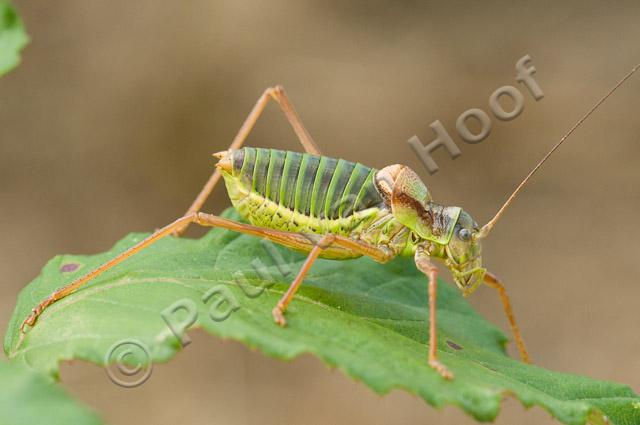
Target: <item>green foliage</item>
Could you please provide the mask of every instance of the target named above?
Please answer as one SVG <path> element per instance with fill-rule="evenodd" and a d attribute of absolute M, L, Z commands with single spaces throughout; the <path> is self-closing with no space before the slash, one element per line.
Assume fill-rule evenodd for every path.
<path fill-rule="evenodd" d="M 9 4 L 6 0 L 0 0 L 0 75 L 3 75 L 15 67 L 19 62 L 20 58 L 19 54 L 23 47 L 28 43 L 29 39 L 25 32 L 22 21 L 16 12 L 14 7 Z"/>
<path fill-rule="evenodd" d="M 28 425 L 45 423 L 51 425 L 62 424 L 87 425 L 100 424 L 101 422 L 92 412 L 73 401 L 68 395 L 35 372 L 15 363 L 11 364 L 0 360 L 0 380 L 1 384 L 0 395 L 0 423 L 8 425 Z"/>
<path fill-rule="evenodd" d="M 105 354 L 116 341 L 133 338 L 147 345 L 153 362 L 166 362 L 180 350 L 180 343 L 161 316 L 168 307 L 184 300 L 199 312 L 196 325 L 214 335 L 234 339 L 279 359 L 291 359 L 303 353 L 313 354 L 379 393 L 399 388 L 418 395 L 434 407 L 455 404 L 478 420 L 490 421 L 498 414 L 501 400 L 508 395 L 516 396 L 525 406 L 539 405 L 566 424 L 603 423 L 605 415 L 614 424 L 640 424 L 640 398 L 627 386 L 547 370 L 523 364 L 506 356 L 504 351 L 505 335 L 478 316 L 453 287 L 443 282 L 439 287 L 438 310 L 441 360 L 457 375 L 453 382 L 444 381 L 427 366 L 427 281 L 415 268 L 410 258 L 402 258 L 383 266 L 366 259 L 347 261 L 318 260 L 287 314 L 289 326 L 281 329 L 272 322 L 271 310 L 301 265 L 305 256 L 279 247 L 275 251 L 282 257 L 280 262 L 259 239 L 217 229 L 198 240 L 167 238 L 97 279 L 80 291 L 50 307 L 18 348 L 18 326 L 34 305 L 52 291 L 140 240 L 145 235 L 133 234 L 120 241 L 111 251 L 93 256 L 59 256 L 50 261 L 39 276 L 21 292 L 5 341 L 5 352 L 14 360 L 56 377 L 59 363 L 63 360 L 82 359 L 101 365 L 105 363 Z M 173 323 L 184 320 L 185 311 L 170 314 Z M 217 318 L 235 305 L 227 320 L 215 321 L 212 316 Z M 215 287 L 216 293 L 205 303 L 202 296 Z"/>

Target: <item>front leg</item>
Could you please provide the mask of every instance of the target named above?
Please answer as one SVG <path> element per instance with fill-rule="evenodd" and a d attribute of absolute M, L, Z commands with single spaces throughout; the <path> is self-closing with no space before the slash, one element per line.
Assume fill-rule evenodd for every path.
<path fill-rule="evenodd" d="M 428 289 L 429 299 L 429 346 L 428 361 L 430 366 L 440 374 L 443 378 L 448 380 L 453 379 L 454 375 L 447 367 L 438 360 L 437 355 L 437 337 L 436 314 L 437 280 L 437 275 L 438 271 L 436 267 L 431 261 L 427 253 L 422 249 L 417 249 L 415 257 L 415 261 L 417 268 L 427 276 L 429 283 Z"/>
<path fill-rule="evenodd" d="M 487 271 L 484 277 L 484 280 L 487 285 L 497 290 L 500 296 L 505 314 L 509 322 L 519 353 L 521 360 L 525 363 L 531 364 L 531 360 L 525 345 L 524 340 L 521 334 L 511 307 L 511 304 L 505 288 L 501 283 L 497 276 Z"/>

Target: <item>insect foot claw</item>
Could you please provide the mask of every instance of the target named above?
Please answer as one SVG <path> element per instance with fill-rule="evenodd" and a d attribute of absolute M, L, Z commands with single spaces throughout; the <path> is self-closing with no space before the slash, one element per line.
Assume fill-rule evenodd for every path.
<path fill-rule="evenodd" d="M 446 380 L 451 380 L 454 378 L 454 374 L 443 364 L 437 360 L 433 359 L 434 360 L 429 360 L 429 366 L 433 368 L 434 370 L 440 374 L 440 376 Z"/>
<path fill-rule="evenodd" d="M 287 323 L 284 317 L 284 314 L 281 308 L 277 306 L 272 311 L 273 318 L 276 324 L 283 327 L 286 326 Z"/>
<path fill-rule="evenodd" d="M 26 333 L 26 326 L 33 327 L 36 321 L 37 315 L 37 313 L 35 309 L 34 309 L 30 315 L 23 321 L 20 327 L 20 331 L 22 335 Z"/>

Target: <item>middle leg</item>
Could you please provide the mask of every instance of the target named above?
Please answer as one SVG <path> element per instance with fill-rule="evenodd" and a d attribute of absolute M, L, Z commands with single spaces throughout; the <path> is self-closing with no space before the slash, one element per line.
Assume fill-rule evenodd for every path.
<path fill-rule="evenodd" d="M 284 317 L 284 313 L 311 267 L 322 251 L 329 249 L 333 247 L 338 247 L 360 255 L 368 256 L 378 262 L 385 262 L 396 256 L 391 251 L 355 240 L 332 234 L 325 234 L 315 243 L 309 252 L 308 256 L 298 274 L 285 293 L 281 298 L 272 312 L 274 320 L 279 326 L 286 326 L 286 321 Z M 310 239 L 310 235 L 304 235 L 303 238 Z"/>
<path fill-rule="evenodd" d="M 285 293 L 278 302 L 272 313 L 274 320 L 279 326 L 286 326 L 286 321 L 284 317 L 284 313 L 311 267 L 322 251 L 335 240 L 335 236 L 331 234 L 325 234 L 311 250 L 298 274 Z"/>
<path fill-rule="evenodd" d="M 431 261 L 427 254 L 421 250 L 417 250 L 415 257 L 415 261 L 417 268 L 427 276 L 429 283 L 428 291 L 429 297 L 429 348 L 428 359 L 429 365 L 445 379 L 450 380 L 454 377 L 453 373 L 442 363 L 437 359 L 437 328 L 436 323 L 437 275 L 438 269 Z"/>

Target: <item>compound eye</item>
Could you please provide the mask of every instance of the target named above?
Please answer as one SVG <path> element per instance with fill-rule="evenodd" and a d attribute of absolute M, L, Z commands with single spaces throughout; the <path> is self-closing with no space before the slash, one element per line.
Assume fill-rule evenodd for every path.
<path fill-rule="evenodd" d="M 463 241 L 466 242 L 470 241 L 472 237 L 472 234 L 470 230 L 465 228 L 462 228 L 458 233 L 459 238 Z"/>

